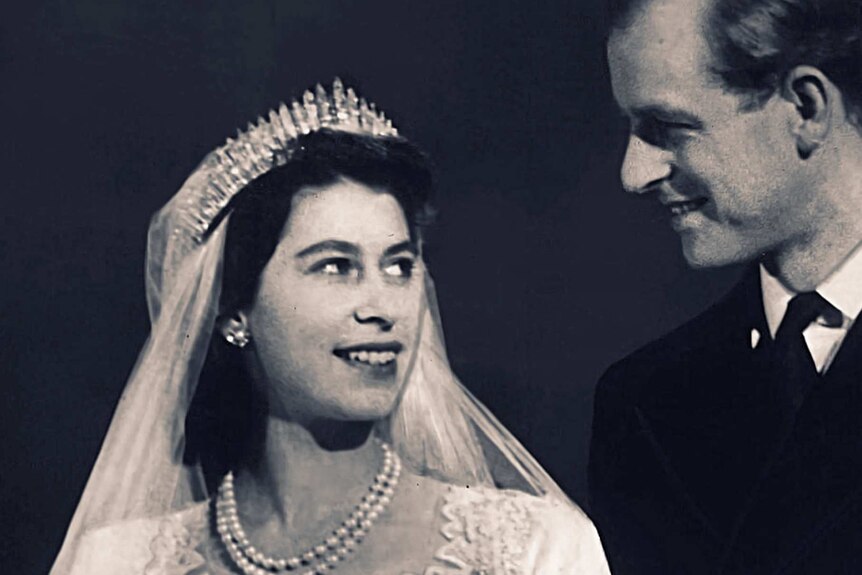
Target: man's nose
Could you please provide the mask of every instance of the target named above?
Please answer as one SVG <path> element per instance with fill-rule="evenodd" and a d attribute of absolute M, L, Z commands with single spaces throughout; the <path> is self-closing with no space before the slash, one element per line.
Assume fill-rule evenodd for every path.
<path fill-rule="evenodd" d="M 652 145 L 635 135 L 630 135 L 621 171 L 621 178 L 625 191 L 632 193 L 642 193 L 650 191 L 664 180 L 670 177 L 672 170 L 672 154 L 668 151 Z"/>

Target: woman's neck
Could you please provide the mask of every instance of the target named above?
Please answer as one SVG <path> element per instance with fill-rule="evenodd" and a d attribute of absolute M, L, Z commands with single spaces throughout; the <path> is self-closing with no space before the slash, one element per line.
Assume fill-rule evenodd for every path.
<path fill-rule="evenodd" d="M 329 512 L 356 504 L 373 480 L 382 462 L 382 451 L 372 438 L 372 425 L 368 423 L 338 422 L 327 421 L 304 424 L 269 416 L 266 421 L 258 448 L 253 450 L 237 471 L 236 490 L 241 516 L 252 525 L 286 528 L 291 533 L 325 519 Z"/>

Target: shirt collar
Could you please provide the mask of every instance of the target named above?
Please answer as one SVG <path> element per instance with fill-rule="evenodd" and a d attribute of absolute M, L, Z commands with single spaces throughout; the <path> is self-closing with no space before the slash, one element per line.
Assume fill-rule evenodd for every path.
<path fill-rule="evenodd" d="M 792 298 L 795 294 L 781 283 L 776 277 L 769 273 L 763 264 L 760 264 L 760 275 L 762 295 L 765 317 L 770 334 L 774 338 L 789 303 Z"/>
<path fill-rule="evenodd" d="M 815 289 L 819 294 L 842 313 L 846 318 L 853 322 L 862 310 L 862 244 L 859 245 L 837 269 Z M 786 287 L 761 264 L 760 269 L 761 288 L 766 319 L 770 334 L 774 337 L 789 303 L 796 294 Z"/>

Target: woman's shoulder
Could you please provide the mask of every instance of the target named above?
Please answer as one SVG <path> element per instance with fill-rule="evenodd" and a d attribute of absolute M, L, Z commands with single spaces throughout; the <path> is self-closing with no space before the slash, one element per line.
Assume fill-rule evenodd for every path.
<path fill-rule="evenodd" d="M 564 498 L 533 494 L 517 489 L 504 489 L 488 486 L 472 486 L 448 485 L 443 508 L 444 513 L 461 515 L 468 514 L 515 519 L 543 529 L 566 527 L 568 531 L 594 530 L 592 522 L 580 508 L 569 500 Z"/>
<path fill-rule="evenodd" d="M 193 568 L 195 563 L 203 564 L 204 560 L 195 549 L 207 532 L 209 503 L 203 502 L 194 504 L 181 510 L 160 516 L 126 520 L 107 524 L 85 532 L 78 547 L 71 571 L 71 575 L 95 575 L 123 573 L 165 573 L 166 563 L 183 564 L 186 569 Z"/>
<path fill-rule="evenodd" d="M 578 573 L 595 574 L 607 573 L 607 565 L 597 532 L 592 522 L 580 508 L 566 498 L 533 495 L 520 490 L 470 486 L 449 486 L 441 511 L 445 519 L 442 531 L 449 543 L 444 553 L 464 558 L 464 554 L 485 555 L 490 548 L 503 564 L 519 564 L 524 572 L 561 573 L 576 568 Z"/>

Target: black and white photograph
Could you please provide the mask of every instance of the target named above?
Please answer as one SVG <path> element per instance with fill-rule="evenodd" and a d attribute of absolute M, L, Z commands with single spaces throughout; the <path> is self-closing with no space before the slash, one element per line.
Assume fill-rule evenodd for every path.
<path fill-rule="evenodd" d="M 862 574 L 862 328 L 855 324 L 862 308 L 862 0 L 577 0 L 470 2 L 252 0 L 247 2 L 42 1 L 8 7 L 0 24 L 0 100 L 6 136 L 0 146 L 6 209 L 0 233 L 3 390 L 0 573 L 57 575 L 827 575 Z"/>

